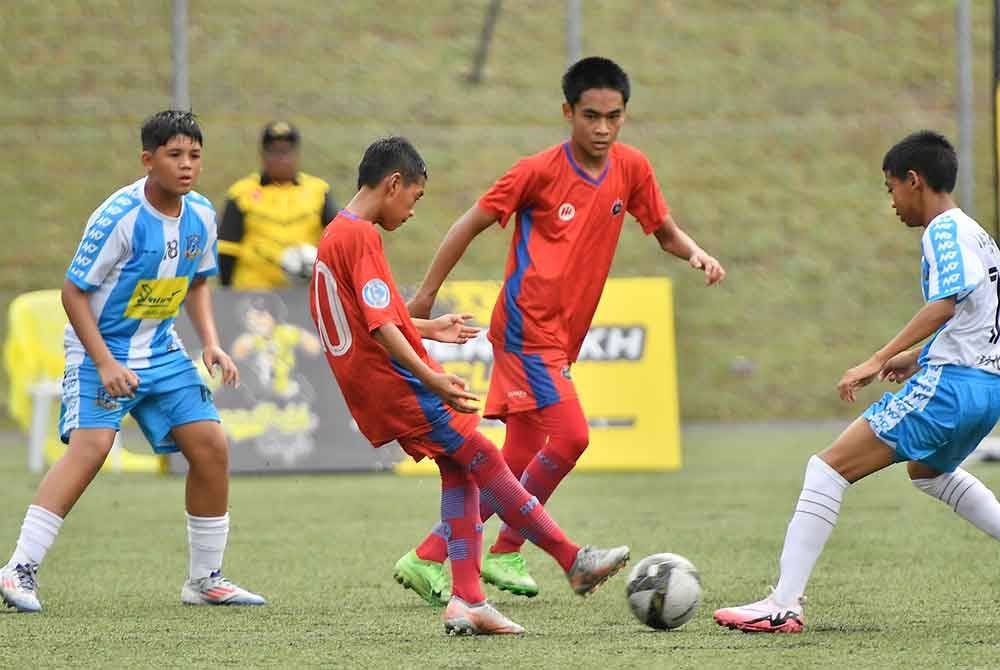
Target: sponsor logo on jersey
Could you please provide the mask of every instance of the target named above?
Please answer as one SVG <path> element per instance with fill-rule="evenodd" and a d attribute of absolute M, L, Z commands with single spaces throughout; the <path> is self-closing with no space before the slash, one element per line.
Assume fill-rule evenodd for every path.
<path fill-rule="evenodd" d="M 573 205 L 569 203 L 564 203 L 559 206 L 558 212 L 558 217 L 563 221 L 569 221 L 573 219 L 575 215 L 575 209 Z"/>
<path fill-rule="evenodd" d="M 382 309 L 387 307 L 390 302 L 390 292 L 386 282 L 378 278 L 367 281 L 362 290 L 362 296 L 365 303 L 370 307 L 376 309 Z"/>
<path fill-rule="evenodd" d="M 613 204 L 611 212 L 612 216 L 616 216 L 622 212 L 623 208 L 623 202 L 619 197 Z"/>
<path fill-rule="evenodd" d="M 200 236 L 196 234 L 193 234 L 186 237 L 184 256 L 187 260 L 192 260 L 201 255 Z"/>
<path fill-rule="evenodd" d="M 162 320 L 176 316 L 185 297 L 188 289 L 188 277 L 174 277 L 159 279 L 143 279 L 138 282 L 124 312 L 125 317 L 135 319 L 151 319 Z"/>

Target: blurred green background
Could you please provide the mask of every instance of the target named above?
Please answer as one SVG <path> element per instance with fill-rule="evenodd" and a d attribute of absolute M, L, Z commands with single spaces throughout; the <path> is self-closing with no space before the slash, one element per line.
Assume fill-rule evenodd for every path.
<path fill-rule="evenodd" d="M 674 280 L 682 416 L 686 420 L 746 420 L 840 416 L 858 411 L 839 402 L 832 388 L 844 369 L 857 363 L 891 336 L 918 307 L 919 231 L 907 230 L 893 216 L 882 184 L 881 157 L 890 144 L 915 128 L 934 127 L 956 140 L 955 4 L 942 1 L 654 1 L 583 2 L 583 52 L 615 58 L 634 81 L 628 122 L 621 138 L 649 155 L 677 220 L 729 269 L 724 286 L 708 290 L 685 263 L 667 257 L 632 224 L 627 225 L 612 274 L 666 276 Z M 430 182 L 415 219 L 385 241 L 399 283 L 417 282 L 447 227 L 516 159 L 564 139 L 559 82 L 565 63 L 564 2 L 505 0 L 481 86 L 465 83 L 488 3 L 438 0 L 417 3 L 193 1 L 189 3 L 190 90 L 206 134 L 205 168 L 198 189 L 220 206 L 227 186 L 256 167 L 259 128 L 270 118 L 288 118 L 303 130 L 303 168 L 329 180 L 340 203 L 350 198 L 360 153 L 376 135 L 403 132 L 416 143 L 429 163 Z M 0 125 L 8 151 L 0 182 L 7 199 L 0 225 L 7 243 L 0 248 L 0 305 L 21 291 L 59 286 L 87 217 L 106 195 L 139 175 L 138 125 L 148 114 L 170 105 L 170 2 L 60 0 L 49 3 L 19 2 L 5 8 L 0 28 Z M 974 2 L 976 137 L 976 217 L 993 230 L 990 3 Z M 496 228 L 477 240 L 454 274 L 454 278 L 499 278 L 509 234 Z"/>

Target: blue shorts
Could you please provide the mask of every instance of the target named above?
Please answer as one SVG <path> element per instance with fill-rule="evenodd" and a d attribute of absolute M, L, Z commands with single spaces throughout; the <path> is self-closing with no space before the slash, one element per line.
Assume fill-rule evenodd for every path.
<path fill-rule="evenodd" d="M 947 365 L 926 367 L 913 377 L 895 394 L 886 393 L 882 399 L 872 404 L 863 415 L 877 436 L 896 451 L 898 461 L 919 461 L 942 473 L 953 472 L 992 430 L 1000 417 L 1000 376 L 967 367 Z"/>
<path fill-rule="evenodd" d="M 157 365 L 135 371 L 141 382 L 133 397 L 113 398 L 103 387 L 96 369 L 88 356 L 82 364 L 67 367 L 64 374 L 59 426 L 61 440 L 68 445 L 71 432 L 77 428 L 110 428 L 119 431 L 126 413 L 131 413 L 156 453 L 171 453 L 179 450 L 171 435 L 171 429 L 176 426 L 199 421 L 221 421 L 210 391 L 204 384 L 190 359 L 180 352 Z"/>

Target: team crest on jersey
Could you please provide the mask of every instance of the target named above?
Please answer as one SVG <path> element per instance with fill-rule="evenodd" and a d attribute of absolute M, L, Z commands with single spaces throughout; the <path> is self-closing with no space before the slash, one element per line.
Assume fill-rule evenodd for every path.
<path fill-rule="evenodd" d="M 559 218 L 563 221 L 569 221 L 573 219 L 575 215 L 575 209 L 573 205 L 569 203 L 564 203 L 559 206 L 558 213 Z"/>
<path fill-rule="evenodd" d="M 623 202 L 620 198 L 615 200 L 612 207 L 611 212 L 612 216 L 616 216 L 622 212 L 623 208 Z"/>
<path fill-rule="evenodd" d="M 390 293 L 387 283 L 381 279 L 376 278 L 368 281 L 364 286 L 362 290 L 362 296 L 365 303 L 370 307 L 376 309 L 382 309 L 388 306 L 390 301 Z"/>
<path fill-rule="evenodd" d="M 192 260 L 198 257 L 201 253 L 200 236 L 196 234 L 193 234 L 186 237 L 184 256 L 187 260 Z"/>

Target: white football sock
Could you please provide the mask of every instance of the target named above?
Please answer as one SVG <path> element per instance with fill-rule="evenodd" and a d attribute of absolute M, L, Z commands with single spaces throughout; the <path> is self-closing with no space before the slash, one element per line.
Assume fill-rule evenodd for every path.
<path fill-rule="evenodd" d="M 34 564 L 41 564 L 47 552 L 52 545 L 63 523 L 63 519 L 55 514 L 37 505 L 30 505 L 26 513 L 15 550 L 7 566 Z"/>
<path fill-rule="evenodd" d="M 187 524 L 189 543 L 189 580 L 196 580 L 210 576 L 213 572 L 221 571 L 223 556 L 227 542 L 229 529 L 229 517 L 228 513 L 223 516 L 217 517 L 198 517 L 187 513 Z"/>
<path fill-rule="evenodd" d="M 992 491 L 973 475 L 959 468 L 952 473 L 941 474 L 936 478 L 911 480 L 913 484 L 922 491 L 940 500 L 951 507 L 956 513 L 993 538 L 1000 539 L 1000 505 Z"/>
<path fill-rule="evenodd" d="M 837 520 L 844 491 L 849 484 L 840 474 L 814 454 L 807 464 L 803 487 L 794 513 L 789 523 L 780 560 L 780 577 L 772 597 L 781 605 L 794 605 L 803 594 L 811 572 Z"/>

